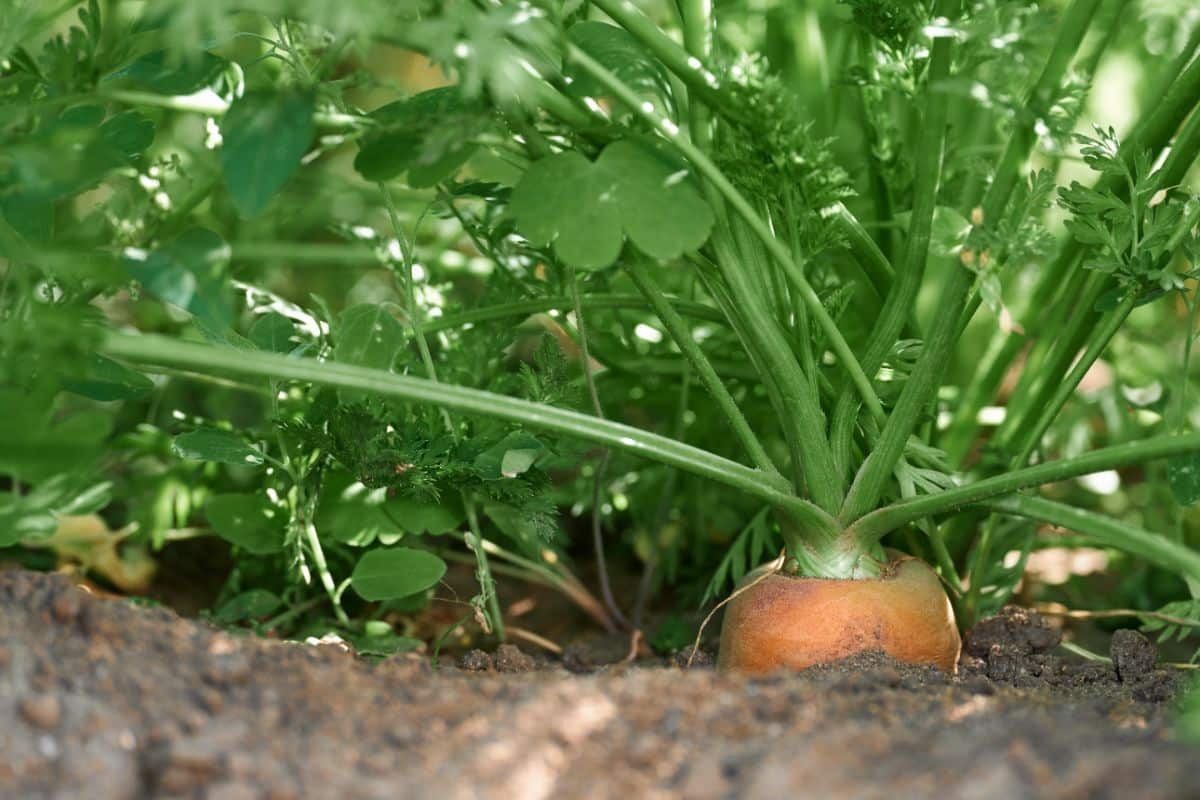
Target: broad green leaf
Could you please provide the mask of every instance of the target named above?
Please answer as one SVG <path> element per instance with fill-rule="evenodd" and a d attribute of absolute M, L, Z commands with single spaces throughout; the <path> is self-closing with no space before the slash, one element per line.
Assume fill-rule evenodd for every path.
<path fill-rule="evenodd" d="M 256 619 L 272 614 L 283 605 L 282 600 L 274 593 L 264 589 L 252 589 L 235 596 L 221 606 L 213 615 L 213 620 L 220 624 L 231 624 L 250 619 Z"/>
<path fill-rule="evenodd" d="M 290 319 L 276 312 L 270 312 L 261 316 L 251 325 L 247 338 L 258 348 L 265 351 L 284 354 L 292 352 L 297 346 L 295 325 Z"/>
<path fill-rule="evenodd" d="M 518 231 L 535 246 L 553 245 L 556 255 L 567 264 L 582 269 L 599 269 L 613 264 L 621 252 L 624 236 L 646 254 L 659 259 L 675 258 L 704 244 L 713 224 L 712 212 L 689 178 L 689 170 L 647 144 L 626 138 L 609 144 L 594 163 L 575 151 L 565 151 L 533 163 L 514 190 L 509 211 L 516 220 Z"/>
<path fill-rule="evenodd" d="M 213 84 L 225 68 L 228 62 L 208 52 L 189 54 L 181 57 L 166 50 L 159 50 L 145 54 L 126 66 L 104 77 L 102 81 L 128 80 L 154 92 L 170 95 L 183 95 L 190 94 Z"/>
<path fill-rule="evenodd" d="M 154 141 L 156 128 L 151 120 L 136 110 L 127 110 L 108 119 L 99 127 L 101 139 L 127 162 L 135 162 Z"/>
<path fill-rule="evenodd" d="M 1167 474 L 1170 487 L 1177 501 L 1184 506 L 1191 506 L 1200 501 L 1200 455 L 1194 454 L 1171 457 L 1167 462 Z"/>
<path fill-rule="evenodd" d="M 102 444 L 112 429 L 114 418 L 111 414 L 98 411 L 81 412 L 62 417 L 51 393 L 43 391 L 29 393 L 14 389 L 0 389 L 0 444 L 0 474 L 16 475 L 26 483 L 37 483 L 88 464 L 100 453 Z"/>
<path fill-rule="evenodd" d="M 466 515 L 460 500 L 455 494 L 444 496 L 437 502 L 419 500 L 409 497 L 397 497 L 389 500 L 387 506 L 389 517 L 399 522 L 406 533 L 437 535 L 456 530 L 465 521 Z"/>
<path fill-rule="evenodd" d="M 230 256 L 230 248 L 217 234 L 207 229 L 195 228 L 185 232 L 164 247 L 149 253 L 127 249 L 123 260 L 128 273 L 149 292 L 161 300 L 188 311 L 213 330 L 222 331 L 228 327 L 232 318 L 232 304 L 229 296 L 226 269 Z"/>
<path fill-rule="evenodd" d="M 541 454 L 544 448 L 543 444 L 533 436 L 519 432 L 509 433 L 503 440 L 478 455 L 475 460 L 474 465 L 484 479 L 493 480 L 516 477 L 527 471 Z"/>
<path fill-rule="evenodd" d="M 409 548 L 398 547 L 372 550 L 364 554 L 358 562 L 351 576 L 351 585 L 360 596 L 369 601 L 381 601 L 410 596 L 427 590 L 437 584 L 446 571 L 446 565 L 439 557 L 426 551 Z"/>
<path fill-rule="evenodd" d="M 0 173 L 6 185 L 0 195 L 20 197 L 18 205 L 35 206 L 78 193 L 94 186 L 115 169 L 126 166 L 135 161 L 154 139 L 154 124 L 138 111 L 127 111 L 106 120 L 104 107 L 90 104 L 70 107 L 41 125 L 36 132 L 6 145 L 4 170 Z M 20 230 L 20 220 L 13 220 Z"/>
<path fill-rule="evenodd" d="M 956 209 L 945 206 L 936 206 L 932 215 L 929 247 L 932 254 L 941 257 L 953 257 L 960 253 L 972 226 L 970 222 Z M 895 221 L 907 232 L 911 219 L 911 212 L 906 211 L 895 214 Z"/>
<path fill-rule="evenodd" d="M 669 80 L 659 62 L 633 36 L 623 29 L 607 23 L 596 21 L 582 21 L 571 26 L 567 34 L 569 40 L 611 72 L 627 86 L 643 97 L 655 102 L 661 112 L 671 94 Z M 611 93 L 588 72 L 569 62 L 565 70 L 569 83 L 566 91 L 574 97 L 606 97 Z"/>
<path fill-rule="evenodd" d="M 208 428 L 204 428 L 174 437 L 171 447 L 176 456 L 187 459 L 241 465 L 261 465 L 264 461 L 263 453 L 245 443 L 240 436 L 230 431 Z"/>
<path fill-rule="evenodd" d="M 348 636 L 348 640 L 357 654 L 362 656 L 388 657 L 399 653 L 410 652 L 418 648 L 423 644 L 420 639 L 399 635 L 393 632 L 390 625 L 381 621 L 367 622 L 365 633 Z M 372 625 L 380 624 L 387 627 L 386 631 L 372 631 Z"/>
<path fill-rule="evenodd" d="M 370 115 L 377 123 L 377 128 L 364 138 L 354 162 L 355 169 L 368 181 L 387 181 L 407 172 L 407 184 L 414 187 L 432 186 L 454 174 L 477 150 L 472 138 L 487 124 L 479 106 L 464 99 L 456 86 L 433 89 L 379 108 Z"/>
<path fill-rule="evenodd" d="M 249 217 L 261 212 L 298 169 L 302 157 L 310 146 L 315 130 L 313 122 L 315 103 L 313 95 L 294 92 L 268 93 L 256 92 L 247 94 L 233 103 L 221 123 L 223 141 L 221 160 L 225 178 L 235 205 L 242 215 Z"/>
<path fill-rule="evenodd" d="M 87 358 L 84 375 L 77 377 L 63 379 L 63 385 L 66 390 L 102 402 L 125 400 L 142 396 L 153 388 L 153 382 L 145 376 L 109 358 L 93 353 Z"/>
<path fill-rule="evenodd" d="M 383 305 L 364 305 L 353 306 L 341 314 L 336 333 L 334 352 L 334 359 L 342 363 L 390 370 L 393 361 L 405 342 L 405 329 Z"/>
<path fill-rule="evenodd" d="M 284 548 L 285 526 L 284 512 L 272 504 L 262 494 L 224 494 L 211 497 L 205 505 L 205 513 L 214 531 L 226 540 L 253 554 L 262 555 L 278 552 Z"/>

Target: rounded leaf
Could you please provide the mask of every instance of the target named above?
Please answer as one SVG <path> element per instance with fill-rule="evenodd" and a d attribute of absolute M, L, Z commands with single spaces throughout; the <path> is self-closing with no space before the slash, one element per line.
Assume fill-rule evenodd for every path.
<path fill-rule="evenodd" d="M 437 584 L 446 571 L 446 564 L 437 556 L 427 551 L 401 547 L 372 550 L 363 555 L 358 562 L 351 576 L 351 585 L 362 598 L 369 601 L 382 601 L 410 596 L 426 590 Z"/>

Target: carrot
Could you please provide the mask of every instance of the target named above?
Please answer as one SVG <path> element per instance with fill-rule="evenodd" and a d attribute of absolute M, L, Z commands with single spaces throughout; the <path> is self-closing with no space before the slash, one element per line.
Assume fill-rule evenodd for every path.
<path fill-rule="evenodd" d="M 908 663 L 930 664 L 951 672 L 955 670 L 961 645 L 951 606 L 936 574 L 922 561 L 901 555 L 893 559 L 881 577 L 870 579 L 828 579 L 790 576 L 782 573 L 747 578 L 744 591 L 737 592 L 727 607 L 722 630 L 718 667 L 723 670 L 760 675 L 781 668 L 803 669 L 813 665 L 835 661 L 863 651 L 879 650 Z"/>

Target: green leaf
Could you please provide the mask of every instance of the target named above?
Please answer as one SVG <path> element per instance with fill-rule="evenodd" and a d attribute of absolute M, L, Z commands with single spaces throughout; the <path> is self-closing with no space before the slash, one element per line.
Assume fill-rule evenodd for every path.
<path fill-rule="evenodd" d="M 569 40 L 611 72 L 620 80 L 639 95 L 654 101 L 661 111 L 671 94 L 669 80 L 661 65 L 644 46 L 623 28 L 597 21 L 583 21 L 570 26 L 567 35 Z M 605 86 L 589 73 L 569 62 L 564 72 L 569 80 L 567 92 L 574 97 L 607 97 L 609 93 Z"/>
<path fill-rule="evenodd" d="M 87 358 L 84 375 L 74 378 L 63 379 L 63 385 L 66 390 L 100 402 L 108 402 L 130 399 L 143 396 L 153 388 L 153 382 L 145 376 L 109 358 L 94 353 Z"/>
<path fill-rule="evenodd" d="M 430 187 L 453 175 L 478 149 L 472 140 L 487 124 L 479 105 L 467 101 L 456 86 L 433 89 L 379 108 L 369 116 L 377 122 L 376 129 L 364 138 L 354 162 L 355 169 L 369 182 L 387 181 L 408 172 L 407 184 L 414 187 Z"/>
<path fill-rule="evenodd" d="M 205 505 L 205 512 L 212 527 L 222 538 L 255 555 L 264 555 L 278 552 L 284 548 L 285 528 L 284 512 L 273 505 L 262 494 L 224 494 L 211 497 Z"/>
<path fill-rule="evenodd" d="M 416 650 L 422 645 L 422 641 L 416 638 L 398 635 L 391 630 L 391 626 L 381 621 L 371 621 L 366 624 L 363 634 L 351 634 L 347 638 L 358 655 L 362 656 L 387 657 L 400 653 Z M 385 626 L 386 630 L 373 630 L 373 626 Z"/>
<path fill-rule="evenodd" d="M 351 576 L 351 585 L 362 598 L 369 601 L 381 601 L 410 596 L 427 590 L 437 584 L 446 571 L 446 565 L 439 557 L 426 551 L 399 547 L 372 550 L 364 554 L 358 562 Z"/>
<path fill-rule="evenodd" d="M 1184 506 L 1191 506 L 1200 501 L 1200 454 L 1190 454 L 1170 458 L 1167 462 L 1167 471 L 1168 481 L 1172 492 L 1179 503 Z"/>
<path fill-rule="evenodd" d="M 364 304 L 348 308 L 340 317 L 333 354 L 336 361 L 348 364 L 390 370 L 393 361 L 405 342 L 405 329 L 392 315 L 385 306 Z"/>
<path fill-rule="evenodd" d="M 386 503 L 390 516 L 398 521 L 406 533 L 438 535 L 457 530 L 465 520 L 466 515 L 460 499 L 455 495 L 448 495 L 435 502 L 427 502 L 408 497 L 393 498 Z"/>
<path fill-rule="evenodd" d="M 226 269 L 230 256 L 230 248 L 217 234 L 207 229 L 195 228 L 185 232 L 166 246 L 152 252 L 126 250 L 123 260 L 127 272 L 154 296 L 191 313 L 207 326 L 218 331 L 228 328 L 232 317 L 232 304 L 229 296 Z"/>
<path fill-rule="evenodd" d="M 313 120 L 315 101 L 311 94 L 294 92 L 272 93 L 255 92 L 247 94 L 233 103 L 221 123 L 223 141 L 221 160 L 225 178 L 235 205 L 241 214 L 248 217 L 258 214 L 299 168 L 301 159 L 310 146 L 315 131 Z"/>
<path fill-rule="evenodd" d="M 264 461 L 264 456 L 260 451 L 246 444 L 239 435 L 229 431 L 205 428 L 177 436 L 173 440 L 171 446 L 172 452 L 185 459 L 240 465 L 261 465 Z"/>
<path fill-rule="evenodd" d="M 136 110 L 127 110 L 108 119 L 100 126 L 99 133 L 103 142 L 114 150 L 127 162 L 135 162 L 154 141 L 156 128 L 151 120 Z"/>
<path fill-rule="evenodd" d="M 237 595 L 222 605 L 213 615 L 213 620 L 219 624 L 227 625 L 250 619 L 262 618 L 273 613 L 283 604 L 281 599 L 275 593 L 262 589 L 252 589 Z"/>
<path fill-rule="evenodd" d="M 0 440 L 0 474 L 19 476 L 22 481 L 33 483 L 82 467 L 99 455 L 102 445 L 112 428 L 114 417 L 107 412 L 81 412 L 62 417 L 51 393 L 43 391 L 28 393 L 13 389 L 0 389 Z"/>
<path fill-rule="evenodd" d="M 57 528 L 57 518 L 46 503 L 29 497 L 6 492 L 0 494 L 0 547 L 9 547 L 25 541 L 36 541 L 50 537 Z"/>
<path fill-rule="evenodd" d="M 292 352 L 298 346 L 295 340 L 296 332 L 296 326 L 290 319 L 276 312 L 270 312 L 259 317 L 251 326 L 247 337 L 258 349 L 270 352 L 285 354 Z"/>
<path fill-rule="evenodd" d="M 516 432 L 509 434 L 501 441 L 478 455 L 473 463 L 480 475 L 486 480 L 497 480 L 516 477 L 527 471 L 541 454 L 544 448 L 543 444 L 536 438 L 526 433 Z"/>
<path fill-rule="evenodd" d="M 181 57 L 167 50 L 159 50 L 145 54 L 126 66 L 104 77 L 101 81 L 110 81 L 126 79 L 152 91 L 170 95 L 184 95 L 193 93 L 214 83 L 229 62 L 210 53 L 188 54 Z"/>
<path fill-rule="evenodd" d="M 670 259 L 702 246 L 713 225 L 712 212 L 689 178 L 689 169 L 649 145 L 626 138 L 609 144 L 594 163 L 575 151 L 561 152 L 533 163 L 514 190 L 509 209 L 521 234 L 535 246 L 553 245 L 556 255 L 566 263 L 581 269 L 599 269 L 611 265 L 619 256 L 625 236 L 644 253 L 658 259 Z"/>

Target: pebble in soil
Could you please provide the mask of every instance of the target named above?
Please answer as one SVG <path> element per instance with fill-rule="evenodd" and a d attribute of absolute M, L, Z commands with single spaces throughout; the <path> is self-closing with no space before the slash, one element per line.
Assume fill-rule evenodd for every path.
<path fill-rule="evenodd" d="M 231 636 L 168 612 L 85 595 L 60 577 L 7 571 L 0 580 L 0 797 L 106 797 L 301 798 L 318 794 L 345 798 L 488 797 L 817 797 L 1198 797 L 1200 785 L 1194 750 L 1170 739 L 1168 705 L 1137 690 L 1156 675 L 1144 643 L 1122 635 L 1113 642 L 1115 667 L 1053 661 L 1052 631 L 1034 616 L 1010 611 L 972 637 L 960 676 L 904 665 L 874 653 L 807 671 L 750 678 L 718 674 L 709 668 L 637 667 L 578 675 L 546 662 L 529 672 L 530 656 L 516 648 L 475 658 L 477 671 L 432 670 L 426 658 L 409 654 L 370 664 L 336 647 L 314 647 Z"/>

